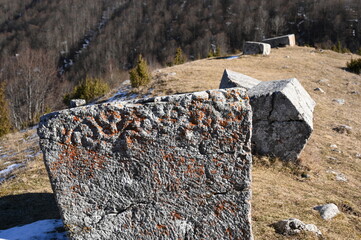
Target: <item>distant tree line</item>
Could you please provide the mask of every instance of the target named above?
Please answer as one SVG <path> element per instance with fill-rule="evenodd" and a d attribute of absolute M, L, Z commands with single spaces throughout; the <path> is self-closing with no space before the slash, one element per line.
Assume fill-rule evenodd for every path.
<path fill-rule="evenodd" d="M 4 84 L 5 92 L 11 114 L 10 118 L 15 128 L 21 128 L 37 121 L 37 117 L 49 109 L 53 110 L 61 107 L 63 96 L 89 77 L 100 78 L 112 85 L 128 77 L 127 72 L 134 67 L 140 54 L 152 67 L 169 64 L 174 64 L 176 52 L 181 50 L 183 55 L 189 60 L 204 58 L 211 54 L 231 53 L 242 49 L 244 41 L 252 40 L 257 41 L 282 34 L 295 33 L 299 44 L 323 48 L 346 49 L 355 52 L 359 51 L 361 46 L 361 0 L 276 0 L 272 1 L 260 0 L 184 0 L 180 1 L 174 0 L 141 1 L 131 0 L 2 0 L 0 4 L 0 82 Z"/>

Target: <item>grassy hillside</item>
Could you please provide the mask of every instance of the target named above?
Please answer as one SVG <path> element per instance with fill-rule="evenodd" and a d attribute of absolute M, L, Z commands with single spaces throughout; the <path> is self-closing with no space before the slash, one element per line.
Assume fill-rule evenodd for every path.
<path fill-rule="evenodd" d="M 185 92 L 199 91 L 218 88 L 222 74 L 225 68 L 245 74 L 264 81 L 284 79 L 296 77 L 310 94 L 317 103 L 314 114 L 314 131 L 301 156 L 301 166 L 289 164 L 283 164 L 277 160 L 255 157 L 253 171 L 253 193 L 252 208 L 253 228 L 255 239 L 287 239 L 275 233 L 269 225 L 279 220 L 292 217 L 297 218 L 307 223 L 312 223 L 317 225 L 326 239 L 361 239 L 361 155 L 361 115 L 361 76 L 353 74 L 344 70 L 347 61 L 358 56 L 347 54 L 341 54 L 330 51 L 321 51 L 305 47 L 295 47 L 293 48 L 272 49 L 271 56 L 242 56 L 238 59 L 229 60 L 223 59 L 209 59 L 190 62 L 185 64 L 153 71 L 154 78 L 152 83 L 146 88 L 137 91 L 141 94 L 147 94 L 151 88 L 152 95 L 161 95 Z M 28 162 L 28 167 L 19 170 L 15 177 L 0 186 L 0 206 L 18 205 L 20 201 L 9 200 L 9 196 L 31 193 L 50 193 L 51 189 L 40 156 Z M 29 133 L 19 133 L 6 136 L 1 142 L 3 149 L 13 145 L 14 152 L 19 154 L 36 144 L 36 139 L 28 138 L 36 131 L 31 129 Z M 342 213 L 331 221 L 323 221 L 318 213 L 311 209 L 317 205 L 324 204 L 334 202 L 340 209 Z M 339 133 L 332 129 L 341 124 L 351 126 L 352 130 L 348 133 Z M 0 158 L 0 169 L 4 168 L 4 161 L 21 161 L 21 154 L 17 159 Z M 335 174 L 330 171 L 342 173 L 346 178 L 347 182 L 337 181 Z M 335 99 L 345 99 L 345 104 L 341 105 L 333 101 Z M 325 94 L 313 90 L 318 87 L 323 89 Z M 23 218 L 19 218 L 16 223 L 23 223 Z M 0 208 L 0 217 L 4 212 L 4 208 Z M 313 237 L 303 235 L 302 239 Z M 337 145 L 336 149 L 330 145 Z M 22 144 L 23 141 L 31 144 Z"/>
<path fill-rule="evenodd" d="M 5 83 L 4 88 L 9 105 L 12 125 L 17 129 L 24 129 L 38 120 L 38 116 L 50 110 L 57 110 L 63 107 L 62 98 L 88 77 L 96 77 L 113 86 L 128 77 L 128 71 L 135 65 L 138 55 L 142 54 L 152 68 L 171 64 L 177 48 L 181 48 L 187 58 L 191 60 L 200 59 L 216 53 L 232 53 L 241 50 L 245 41 L 260 41 L 265 38 L 291 33 L 296 34 L 298 44 L 337 50 L 341 52 L 348 51 L 357 52 L 361 51 L 361 2 L 357 0 L 340 1 L 336 0 L 297 0 L 293 1 L 285 0 L 263 1 L 229 0 L 225 1 L 215 0 L 172 1 L 168 0 L 145 1 L 127 0 L 0 0 L 0 83 Z"/>

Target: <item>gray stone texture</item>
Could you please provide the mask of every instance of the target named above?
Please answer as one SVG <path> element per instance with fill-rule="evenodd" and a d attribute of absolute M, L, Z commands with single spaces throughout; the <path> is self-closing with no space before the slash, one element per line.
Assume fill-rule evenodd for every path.
<path fill-rule="evenodd" d="M 253 138 L 252 136 L 253 151 L 261 155 L 275 156 L 287 161 L 292 161 L 296 160 L 307 142 L 313 130 L 313 112 L 315 103 L 296 78 L 285 80 L 262 82 L 248 91 L 253 112 Z"/>
<path fill-rule="evenodd" d="M 254 42 L 253 42 L 248 41 L 244 43 L 243 48 L 243 54 L 246 55 L 254 55 L 259 54 L 266 55 L 270 55 L 271 51 L 271 45 L 266 43 Z"/>
<path fill-rule="evenodd" d="M 330 220 L 338 215 L 340 212 L 338 208 L 334 203 L 330 203 L 330 204 L 323 205 L 314 207 L 315 210 L 319 211 L 319 212 L 321 216 L 324 220 Z"/>
<path fill-rule="evenodd" d="M 78 107 L 86 104 L 86 100 L 82 99 L 73 99 L 70 101 L 70 105 L 69 103 L 70 108 Z"/>
<path fill-rule="evenodd" d="M 45 161 L 64 223 L 70 234 L 70 239 L 252 239 L 250 218 L 251 150 L 250 142 L 252 123 L 251 107 L 243 89 L 228 89 L 124 102 L 115 102 L 76 108 L 53 113 L 42 117 L 38 130 Z"/>
<path fill-rule="evenodd" d="M 272 48 L 280 47 L 291 46 L 291 47 L 296 45 L 295 35 L 293 34 L 288 34 L 290 35 L 286 35 L 273 38 L 270 38 L 262 40 L 263 43 L 267 43 L 271 45 Z"/>
<path fill-rule="evenodd" d="M 283 235 L 297 235 L 303 232 L 312 232 L 316 234 L 317 235 L 322 235 L 322 234 L 315 224 L 306 224 L 301 221 L 298 219 L 294 218 L 290 218 L 290 219 L 283 220 L 273 224 L 273 228 L 274 227 L 276 232 Z"/>
<path fill-rule="evenodd" d="M 220 85 L 220 89 L 233 88 L 237 87 L 238 88 L 242 88 L 248 90 L 253 87 L 262 82 L 258 80 L 243 74 L 226 69 L 225 69 L 222 77 Z"/>

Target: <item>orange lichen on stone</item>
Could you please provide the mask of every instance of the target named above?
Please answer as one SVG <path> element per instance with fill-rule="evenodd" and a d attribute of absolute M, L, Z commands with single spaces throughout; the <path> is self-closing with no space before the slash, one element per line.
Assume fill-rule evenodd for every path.
<path fill-rule="evenodd" d="M 135 100 L 119 105 L 111 103 L 67 110 L 48 116 L 39 126 L 39 134 L 46 158 L 46 162 L 65 224 L 72 224 L 80 227 L 70 233 L 73 239 L 91 239 L 98 235 L 102 239 L 179 239 L 191 238 L 196 239 L 250 239 L 249 204 L 244 197 L 250 195 L 250 163 L 251 159 L 249 135 L 251 109 L 247 102 L 241 102 L 236 92 L 231 90 L 212 90 L 205 93 L 163 97 L 157 99 Z M 90 232 L 84 232 L 83 227 L 90 224 L 91 228 Z"/>
<path fill-rule="evenodd" d="M 204 175 L 205 173 L 204 166 L 202 165 L 195 164 L 191 163 L 193 164 L 188 164 L 187 167 L 187 171 L 186 169 L 185 174 L 189 177 L 196 177 L 198 178 Z"/>
<path fill-rule="evenodd" d="M 183 218 L 181 214 L 175 211 L 171 212 L 171 214 L 173 218 L 173 220 L 178 219 L 178 220 Z"/>
<path fill-rule="evenodd" d="M 158 224 L 156 225 L 157 229 L 167 229 L 167 227 L 166 226 L 161 224 Z"/>
<path fill-rule="evenodd" d="M 230 213 L 235 214 L 237 212 L 238 208 L 235 203 L 228 201 L 220 201 L 215 207 L 214 212 L 217 217 L 220 217 L 221 213 L 225 211 L 229 212 Z"/>
<path fill-rule="evenodd" d="M 67 174 L 73 178 L 89 179 L 93 178 L 96 170 L 104 168 L 104 164 L 106 160 L 106 156 L 97 154 L 97 152 L 79 148 L 75 146 L 71 145 L 65 145 L 62 152 L 59 153 L 57 161 L 53 162 L 50 167 L 53 172 L 63 173 Z"/>
<path fill-rule="evenodd" d="M 227 236 L 228 234 L 229 238 L 229 239 L 233 239 L 232 234 L 232 230 L 228 227 L 225 232 Z"/>
<path fill-rule="evenodd" d="M 129 146 L 130 145 L 133 143 L 133 139 L 132 141 L 131 137 L 127 136 L 124 138 L 126 138 L 126 142 Z"/>
<path fill-rule="evenodd" d="M 218 123 L 223 127 L 227 127 L 228 125 L 228 124 L 227 120 L 222 120 Z"/>
<path fill-rule="evenodd" d="M 161 231 L 161 234 L 165 235 L 169 235 L 169 232 L 166 226 L 161 224 L 157 224 L 156 227 L 157 229 Z"/>

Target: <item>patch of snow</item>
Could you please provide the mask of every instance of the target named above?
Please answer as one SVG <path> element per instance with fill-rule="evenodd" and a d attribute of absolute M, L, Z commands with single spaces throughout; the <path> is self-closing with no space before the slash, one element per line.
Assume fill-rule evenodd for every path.
<path fill-rule="evenodd" d="M 126 81 L 122 82 L 122 85 L 130 85 L 131 83 L 131 81 L 129 80 L 125 80 Z"/>
<path fill-rule="evenodd" d="M 138 94 L 133 94 L 129 96 L 128 99 L 131 100 L 135 99 L 139 97 Z"/>
<path fill-rule="evenodd" d="M 43 151 L 39 151 L 35 153 L 32 151 L 29 152 L 32 153 L 25 156 L 27 158 L 34 158 L 43 153 L 41 152 Z"/>
<path fill-rule="evenodd" d="M 11 228 L 6 230 L 0 230 L 0 240 L 46 240 L 50 239 L 65 240 L 67 239 L 66 232 L 59 231 L 59 228 L 62 228 L 63 226 L 62 220 L 56 219 L 51 219 L 47 220 L 43 220 L 39 221 L 26 225 L 18 227 Z"/>
<path fill-rule="evenodd" d="M 4 154 L 0 156 L 0 159 L 9 157 L 9 155 L 8 154 Z"/>
<path fill-rule="evenodd" d="M 239 56 L 231 56 L 224 59 L 228 60 L 231 60 L 239 58 Z"/>
<path fill-rule="evenodd" d="M 131 89 L 130 80 L 127 80 L 123 82 L 117 92 L 111 97 L 107 100 L 107 102 L 120 101 L 132 100 L 140 97 L 139 95 L 134 93 L 132 94 L 130 94 Z"/>
<path fill-rule="evenodd" d="M 0 177 L 2 178 L 6 177 L 10 174 L 15 170 L 20 168 L 24 166 L 24 164 L 13 164 L 9 166 L 5 169 L 0 171 Z"/>

